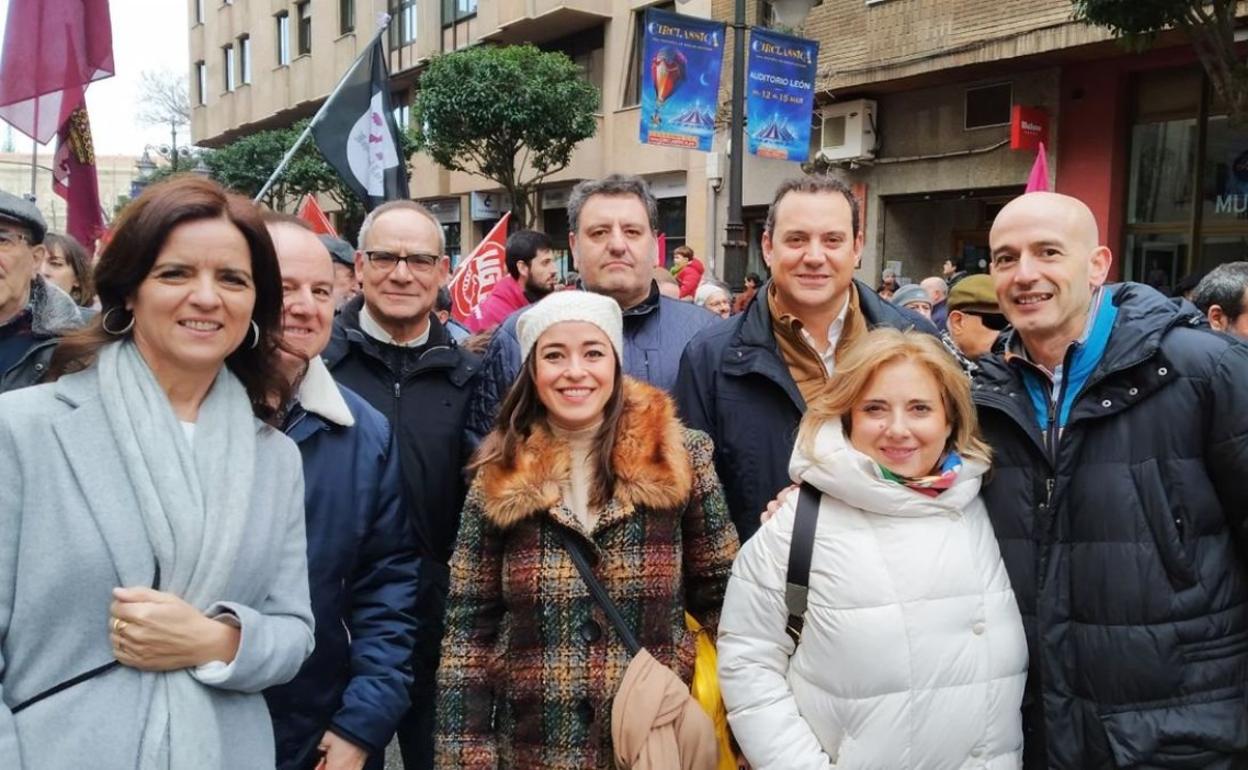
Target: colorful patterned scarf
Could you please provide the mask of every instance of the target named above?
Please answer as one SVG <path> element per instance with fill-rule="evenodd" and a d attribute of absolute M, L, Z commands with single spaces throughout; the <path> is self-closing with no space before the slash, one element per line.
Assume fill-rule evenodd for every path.
<path fill-rule="evenodd" d="M 950 451 L 940 465 L 938 474 L 912 478 L 905 477 L 892 472 L 883 466 L 877 463 L 878 470 L 882 478 L 908 487 L 920 493 L 931 497 L 935 497 L 945 490 L 951 488 L 956 481 L 959 472 L 962 466 L 962 459 L 956 451 Z"/>

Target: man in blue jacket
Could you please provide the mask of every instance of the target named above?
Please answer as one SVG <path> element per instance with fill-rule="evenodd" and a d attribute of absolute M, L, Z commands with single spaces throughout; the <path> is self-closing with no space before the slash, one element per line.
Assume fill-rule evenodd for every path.
<path fill-rule="evenodd" d="M 312 231 L 297 218 L 272 214 L 266 216 L 281 268 L 284 294 L 283 339 L 299 356 L 282 354 L 283 368 L 295 391 L 282 428 L 297 444 L 303 456 L 310 593 L 316 624 L 316 648 L 293 681 L 265 692 L 274 724 L 278 765 L 281 770 L 312 770 L 323 755 L 326 770 L 381 769 L 386 747 L 409 706 L 410 664 L 417 624 L 410 612 L 417 600 L 417 559 L 401 500 L 399 462 L 386 418 L 353 392 L 335 383 L 320 356 L 330 339 L 334 314 L 332 258 Z"/>
<path fill-rule="evenodd" d="M 698 306 L 661 296 L 652 276 L 657 256 L 657 202 L 642 177 L 616 174 L 597 180 L 584 180 L 573 189 L 568 202 L 569 243 L 583 289 L 615 298 L 623 311 L 624 335 L 623 369 L 626 374 L 670 391 L 675 383 L 680 357 L 687 343 L 696 333 L 721 319 Z M 478 442 L 491 430 L 497 410 L 522 367 L 516 324 L 522 309 L 509 316 L 496 330 L 485 356 L 469 409 L 468 426 L 469 441 Z"/>
<path fill-rule="evenodd" d="M 764 506 L 789 484 L 788 466 L 798 425 L 809 400 L 826 384 L 841 353 L 871 328 L 885 326 L 936 333 L 930 322 L 919 314 L 883 301 L 869 286 L 853 278 L 863 244 L 857 201 L 844 181 L 830 176 L 810 176 L 788 180 L 777 189 L 767 219 L 762 241 L 763 256 L 773 276 L 743 312 L 700 334 L 685 349 L 675 393 L 682 417 L 688 426 L 707 432 L 715 442 L 715 464 L 738 535 L 743 542 L 757 530 Z"/>

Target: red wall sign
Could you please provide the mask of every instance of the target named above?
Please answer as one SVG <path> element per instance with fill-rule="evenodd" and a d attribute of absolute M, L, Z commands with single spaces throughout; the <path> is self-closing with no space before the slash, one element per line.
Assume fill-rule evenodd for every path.
<path fill-rule="evenodd" d="M 1018 150 L 1037 150 L 1040 142 L 1049 143 L 1049 117 L 1045 108 L 1016 105 L 1012 109 L 1012 114 L 1010 131 L 1011 149 Z"/>

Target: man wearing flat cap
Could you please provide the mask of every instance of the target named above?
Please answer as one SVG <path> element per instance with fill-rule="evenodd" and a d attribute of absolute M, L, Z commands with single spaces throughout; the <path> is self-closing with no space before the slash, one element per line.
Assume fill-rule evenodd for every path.
<path fill-rule="evenodd" d="M 328 235 L 319 235 L 320 240 L 329 252 L 332 258 L 334 274 L 334 281 L 332 289 L 332 296 L 335 312 L 340 311 L 342 307 L 359 293 L 359 283 L 356 277 L 354 264 L 355 250 L 347 241 Z"/>
<path fill-rule="evenodd" d="M 43 278 L 37 272 L 44 255 L 42 243 L 46 230 L 44 219 L 32 202 L 0 190 L 0 393 L 35 384 L 46 374 L 49 361 L 60 336 L 82 326 L 86 319 L 72 298 Z"/>
<path fill-rule="evenodd" d="M 946 303 L 948 309 L 947 326 L 948 341 L 957 350 L 968 373 L 973 374 L 979 369 L 976 360 L 993 352 L 997 352 L 997 346 L 1008 323 L 999 306 L 991 277 L 986 274 L 970 275 L 957 283 L 949 293 Z"/>

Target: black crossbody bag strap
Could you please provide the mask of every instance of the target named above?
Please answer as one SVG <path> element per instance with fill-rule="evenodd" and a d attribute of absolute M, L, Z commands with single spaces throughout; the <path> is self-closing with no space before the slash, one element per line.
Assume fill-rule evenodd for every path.
<path fill-rule="evenodd" d="M 631 656 L 636 656 L 642 648 L 635 635 L 608 594 L 605 588 L 598 580 L 594 574 L 582 547 L 573 534 L 563 527 L 556 525 L 555 532 L 570 555 L 585 584 L 616 630 Z"/>
<path fill-rule="evenodd" d="M 15 715 L 29 707 L 47 698 L 106 673 L 121 665 L 120 661 L 114 660 L 110 662 L 74 676 L 40 692 L 11 708 L 10 713 Z M 160 583 L 160 567 L 157 563 L 152 588 L 159 591 Z"/>
<path fill-rule="evenodd" d="M 800 487 L 787 567 L 785 594 L 785 602 L 788 613 L 786 631 L 795 644 L 799 643 L 804 624 L 804 616 L 806 611 L 812 555 L 821 493 L 809 483 L 803 483 Z"/>

